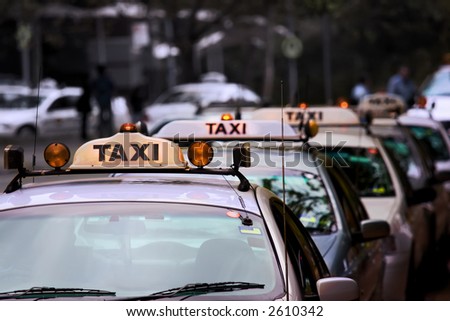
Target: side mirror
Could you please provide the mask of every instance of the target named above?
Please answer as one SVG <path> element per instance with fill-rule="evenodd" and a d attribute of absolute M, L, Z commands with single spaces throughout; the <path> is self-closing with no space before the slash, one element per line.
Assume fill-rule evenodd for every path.
<path fill-rule="evenodd" d="M 316 283 L 318 293 L 321 301 L 352 301 L 359 300 L 359 287 L 356 282 L 352 279 L 344 277 L 330 277 L 319 279 Z"/>
<path fill-rule="evenodd" d="M 390 224 L 383 220 L 373 219 L 369 219 L 361 222 L 361 234 L 357 235 L 356 241 L 362 242 L 366 242 L 379 239 L 384 238 L 390 235 Z"/>
<path fill-rule="evenodd" d="M 411 206 L 423 203 L 432 202 L 437 196 L 437 194 L 434 188 L 430 187 L 426 187 L 416 190 L 414 190 L 412 196 L 406 199 L 408 206 Z"/>

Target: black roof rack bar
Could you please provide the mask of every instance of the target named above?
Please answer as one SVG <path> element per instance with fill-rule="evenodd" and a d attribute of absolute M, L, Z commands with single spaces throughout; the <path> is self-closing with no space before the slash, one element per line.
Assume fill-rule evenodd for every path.
<path fill-rule="evenodd" d="M 19 172 L 11 181 L 7 186 L 4 192 L 6 193 L 10 193 L 21 188 L 23 178 L 31 177 L 54 176 L 68 175 L 85 174 L 132 173 L 166 173 L 175 174 L 179 173 L 188 174 L 197 174 L 220 175 L 235 176 L 239 178 L 240 182 L 238 189 L 241 191 L 248 191 L 250 188 L 250 183 L 244 175 L 232 166 L 231 168 L 198 168 L 176 169 L 168 169 L 163 171 L 160 169 L 125 168 L 97 169 L 65 169 L 43 170 L 37 170 L 31 171 L 24 169 L 19 170 Z"/>

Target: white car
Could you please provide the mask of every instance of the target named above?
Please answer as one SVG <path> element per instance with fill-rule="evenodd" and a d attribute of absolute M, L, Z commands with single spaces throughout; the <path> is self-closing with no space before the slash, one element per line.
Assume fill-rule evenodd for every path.
<path fill-rule="evenodd" d="M 411 109 L 408 113 L 415 116 L 435 119 L 443 124 L 446 130 L 448 135 L 450 135 L 450 65 L 442 65 L 432 74 L 428 76 L 421 85 L 419 90 L 421 95 L 414 106 L 415 108 Z"/>
<path fill-rule="evenodd" d="M 434 168 L 434 173 L 436 180 L 436 187 L 439 194 L 442 190 L 447 192 L 447 198 L 444 198 L 440 203 L 435 229 L 436 243 L 446 252 L 448 247 L 447 240 L 450 234 L 450 143 L 450 139 L 441 123 L 433 119 L 409 116 L 409 111 L 406 115 L 402 115 L 397 119 L 401 125 L 408 129 L 411 134 L 423 148 L 422 152 L 426 154 L 428 160 L 432 162 L 430 165 Z"/>
<path fill-rule="evenodd" d="M 315 119 L 321 127 L 319 134 L 307 142 L 333 159 L 333 166 L 341 166 L 357 189 L 370 217 L 385 220 L 390 224 L 391 232 L 390 241 L 386 242 L 385 253 L 385 267 L 382 296 L 383 300 L 404 300 L 406 296 L 408 273 L 412 251 L 413 237 L 410 226 L 407 220 L 407 207 L 403 189 L 393 165 L 389 159 L 384 148 L 377 139 L 369 135 L 361 124 L 358 115 L 349 109 L 345 109 L 337 107 L 310 107 L 306 109 L 296 108 L 284 108 L 284 120 L 295 128 L 299 127 L 302 120 Z M 258 119 L 280 117 L 280 108 L 262 109 L 254 113 L 254 118 Z"/>
<path fill-rule="evenodd" d="M 207 118 L 213 115 L 211 118 L 218 119 L 225 111 L 233 114 L 240 113 L 242 118 L 250 111 L 261 105 L 261 98 L 253 91 L 242 84 L 221 82 L 206 82 L 183 84 L 175 86 L 164 93 L 156 99 L 154 103 L 144 108 L 143 113 L 143 121 L 145 122 L 150 133 L 155 133 L 164 125 L 170 121 L 178 119 L 186 119 Z"/>
<path fill-rule="evenodd" d="M 408 204 L 408 217 L 414 236 L 414 249 L 413 260 L 414 264 L 411 268 L 409 277 L 410 283 L 408 294 L 410 299 L 422 299 L 425 291 L 433 288 L 442 282 L 442 277 L 447 274 L 446 250 L 442 246 L 446 236 L 445 223 L 448 218 L 448 196 L 443 184 L 437 179 L 429 156 L 406 127 L 400 125 L 398 119 L 374 119 L 370 128 L 373 135 L 377 136 L 380 140 L 396 166 L 398 175 L 405 189 L 405 198 Z"/>
<path fill-rule="evenodd" d="M 69 153 L 62 144 L 51 144 L 44 154 L 48 164 L 54 168 L 49 170 L 24 171 L 22 150 L 16 146 L 8 146 L 5 150 L 6 167 L 10 169 L 19 168 L 19 174 L 0 197 L 0 239 L 4 240 L 0 257 L 0 275 L 4 281 L 0 284 L 0 299 L 113 300 L 141 301 L 160 300 L 265 300 L 353 300 L 358 298 L 359 290 L 355 281 L 341 277 L 331 277 L 320 253 L 304 228 L 278 197 L 265 188 L 250 184 L 237 168 L 207 169 L 208 155 L 201 153 L 193 161 L 199 168 L 189 167 L 178 146 L 167 140 L 149 137 L 138 133 L 134 126 L 127 124 L 119 134 L 87 142 L 78 148 L 69 167 L 64 169 Z M 39 182 L 39 177 L 54 175 L 58 181 Z M 35 178 L 35 183 L 23 185 L 23 180 Z M 284 230 L 289 243 L 285 248 Z M 235 174 L 240 178 L 237 182 L 231 179 Z M 90 174 L 90 178 L 82 178 L 86 174 Z"/>
<path fill-rule="evenodd" d="M 80 87 L 46 88 L 36 89 L 23 89 L 19 92 L 0 93 L 0 131 L 0 136 L 7 137 L 33 137 L 36 132 L 41 136 L 76 135 L 78 136 L 80 131 L 80 117 L 76 107 L 76 103 L 82 92 Z M 123 122 L 127 122 L 131 120 L 130 114 L 124 98 L 118 96 L 112 103 L 113 116 L 115 129 L 117 130 Z M 89 126 L 88 131 L 91 136 L 96 136 L 96 125 L 98 117 L 98 107 L 94 104 L 93 110 L 90 114 L 88 122 Z"/>

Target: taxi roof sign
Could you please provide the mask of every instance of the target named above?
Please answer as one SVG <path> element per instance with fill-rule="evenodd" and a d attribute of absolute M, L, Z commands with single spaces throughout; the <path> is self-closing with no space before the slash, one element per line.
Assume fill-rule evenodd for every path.
<path fill-rule="evenodd" d="M 68 168 L 71 170 L 102 169 L 153 169 L 183 169 L 187 168 L 187 164 L 179 146 L 168 140 L 146 136 L 137 132 L 126 132 L 124 133 L 118 133 L 110 137 L 97 139 L 87 142 L 78 148 L 75 153 L 72 165 Z"/>
<path fill-rule="evenodd" d="M 298 140 L 299 136 L 288 124 L 284 124 L 283 129 L 280 121 L 268 120 L 249 120 L 219 121 L 181 120 L 173 121 L 167 124 L 154 136 L 167 139 L 184 140 L 232 140 L 243 139 L 248 140 L 255 139 L 259 140 L 269 138 L 275 140 L 281 140 L 282 136 L 287 140 Z"/>
<path fill-rule="evenodd" d="M 302 120 L 304 121 L 314 119 L 320 127 L 324 127 L 329 126 L 360 125 L 360 121 L 358 115 L 350 109 L 331 106 L 329 107 L 309 107 L 305 109 L 301 108 L 295 108 L 291 107 L 283 108 L 284 118 L 287 123 L 292 126 L 298 126 Z M 252 119 L 280 119 L 281 108 L 279 106 L 274 108 L 261 108 L 253 112 Z"/>
<path fill-rule="evenodd" d="M 357 107 L 358 113 L 363 116 L 370 112 L 373 118 L 394 118 L 399 115 L 406 111 L 406 104 L 401 96 L 389 93 L 374 93 L 376 94 L 365 95 L 361 100 Z"/>

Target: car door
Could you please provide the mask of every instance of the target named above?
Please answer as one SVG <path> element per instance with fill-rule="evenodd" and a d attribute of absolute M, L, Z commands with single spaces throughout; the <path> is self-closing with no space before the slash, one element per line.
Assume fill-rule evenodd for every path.
<path fill-rule="evenodd" d="M 78 134 L 80 126 L 80 121 L 78 113 L 76 107 L 76 103 L 79 96 L 71 95 L 67 95 L 65 96 L 61 96 L 52 101 L 46 111 L 45 117 L 42 124 L 45 129 L 45 134 L 55 135 L 64 134 Z M 44 130 L 41 129 L 41 132 L 44 132 Z"/>
<path fill-rule="evenodd" d="M 336 198 L 338 202 L 339 210 L 343 212 L 345 219 L 347 225 L 353 241 L 351 246 L 347 254 L 347 269 L 350 277 L 357 281 L 360 287 L 362 300 L 376 299 L 380 294 L 379 290 L 381 290 L 384 264 L 382 248 L 382 244 L 379 240 L 367 242 L 362 242 L 358 241 L 358 237 L 361 233 L 361 221 L 370 219 L 356 191 L 344 173 L 339 168 L 326 166 L 327 172 L 334 189 Z"/>
<path fill-rule="evenodd" d="M 302 293 L 305 300 L 318 300 L 319 296 L 316 284 L 319 279 L 330 276 L 328 269 L 319 251 L 315 245 L 308 232 L 303 226 L 294 213 L 277 198 L 273 198 L 269 200 L 270 207 L 281 235 L 283 235 L 286 229 L 286 235 L 287 251 Z"/>

